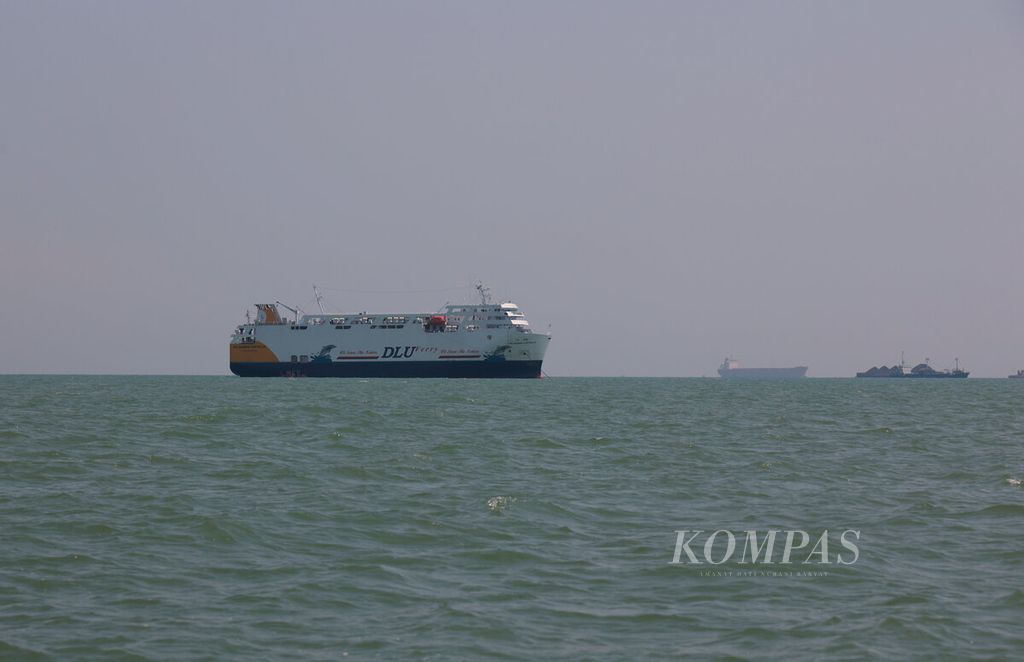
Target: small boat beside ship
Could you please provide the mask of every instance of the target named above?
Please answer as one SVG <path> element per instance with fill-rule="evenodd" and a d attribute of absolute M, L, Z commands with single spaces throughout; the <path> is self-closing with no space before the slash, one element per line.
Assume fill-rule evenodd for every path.
<path fill-rule="evenodd" d="M 742 368 L 737 361 L 730 357 L 726 357 L 718 370 L 719 376 L 726 379 L 756 379 L 760 380 L 773 379 L 797 379 L 805 377 L 808 367 L 802 366 L 783 368 Z"/>

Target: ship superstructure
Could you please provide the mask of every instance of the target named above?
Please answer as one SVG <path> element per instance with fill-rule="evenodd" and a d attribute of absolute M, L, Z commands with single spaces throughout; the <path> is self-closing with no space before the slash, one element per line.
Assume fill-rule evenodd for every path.
<path fill-rule="evenodd" d="M 540 378 L 543 358 L 550 340 L 550 334 L 534 332 L 518 306 L 513 302 L 492 303 L 485 287 L 478 286 L 482 300 L 479 304 L 446 305 L 439 312 L 347 313 L 325 313 L 320 295 L 321 314 L 305 314 L 279 303 L 256 305 L 256 320 L 236 327 L 230 342 L 230 371 L 240 376 L 377 377 L 473 377 Z M 281 315 L 278 304 L 293 312 L 291 321 Z"/>

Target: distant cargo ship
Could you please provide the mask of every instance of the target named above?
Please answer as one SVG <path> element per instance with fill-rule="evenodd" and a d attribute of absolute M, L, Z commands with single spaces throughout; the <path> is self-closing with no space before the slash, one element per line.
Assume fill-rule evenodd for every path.
<path fill-rule="evenodd" d="M 734 379 L 797 379 L 805 377 L 808 367 L 802 366 L 783 368 L 739 368 L 739 363 L 727 356 L 718 370 L 719 377 Z"/>
<path fill-rule="evenodd" d="M 1016 374 L 1012 375 L 1008 375 L 1010 376 L 1007 378 L 1016 379 L 1024 379 L 1024 370 L 1018 370 Z"/>
<path fill-rule="evenodd" d="M 873 367 L 867 371 L 855 373 L 857 378 L 965 378 L 969 377 L 969 372 L 959 369 L 959 360 L 956 358 L 956 368 L 952 370 L 937 371 L 928 364 L 929 359 L 911 368 L 903 361 L 901 356 L 901 363 L 892 367 L 883 366 L 879 367 Z"/>

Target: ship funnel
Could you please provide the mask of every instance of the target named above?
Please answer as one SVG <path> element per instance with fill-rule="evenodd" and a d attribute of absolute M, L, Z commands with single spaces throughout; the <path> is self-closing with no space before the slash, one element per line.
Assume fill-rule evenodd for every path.
<path fill-rule="evenodd" d="M 257 324 L 279 324 L 283 322 L 276 305 L 272 304 L 256 304 L 257 312 Z"/>

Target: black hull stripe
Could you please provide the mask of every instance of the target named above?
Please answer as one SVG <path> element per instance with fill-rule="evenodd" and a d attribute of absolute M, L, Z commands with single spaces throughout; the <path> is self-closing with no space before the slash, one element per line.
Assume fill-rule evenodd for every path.
<path fill-rule="evenodd" d="M 369 378 L 376 377 L 399 378 L 536 378 L 541 376 L 541 361 L 464 362 L 432 361 L 402 361 L 388 362 L 376 361 L 371 363 L 356 362 L 310 363 L 300 363 L 280 362 L 276 363 L 244 362 L 230 363 L 230 372 L 243 377 L 358 377 Z"/>

